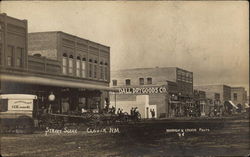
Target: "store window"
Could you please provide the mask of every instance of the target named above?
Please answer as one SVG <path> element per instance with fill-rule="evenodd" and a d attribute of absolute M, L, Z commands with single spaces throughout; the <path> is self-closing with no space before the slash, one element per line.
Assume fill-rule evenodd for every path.
<path fill-rule="evenodd" d="M 139 83 L 140 85 L 144 85 L 144 78 L 139 78 Z"/>
<path fill-rule="evenodd" d="M 16 51 L 16 66 L 18 67 L 22 67 L 22 61 L 23 55 L 22 57 L 23 53 L 23 49 L 21 48 L 17 48 Z"/>
<path fill-rule="evenodd" d="M 78 55 L 76 62 L 76 76 L 79 77 L 80 77 L 80 66 L 81 60 L 79 56 Z"/>
<path fill-rule="evenodd" d="M 152 78 L 147 78 L 147 84 L 152 84 Z"/>
<path fill-rule="evenodd" d="M 63 74 L 67 74 L 67 55 L 65 52 L 63 55 L 62 66 Z"/>
<path fill-rule="evenodd" d="M 235 93 L 233 94 L 234 100 L 237 100 L 237 93 Z"/>
<path fill-rule="evenodd" d="M 82 70 L 81 68 L 82 72 L 82 77 L 84 77 L 85 79 L 86 75 L 86 58 L 82 58 L 82 68 L 81 66 Z"/>
<path fill-rule="evenodd" d="M 69 67 L 68 68 L 69 74 L 73 74 L 73 56 L 71 54 L 69 57 Z"/>
<path fill-rule="evenodd" d="M 131 80 L 130 79 L 126 79 L 125 82 L 126 85 L 131 85 Z"/>
<path fill-rule="evenodd" d="M 112 80 L 113 86 L 117 86 L 117 80 Z"/>
<path fill-rule="evenodd" d="M 8 100 L 6 99 L 0 99 L 0 112 L 7 112 L 8 110 Z"/>
<path fill-rule="evenodd" d="M 10 66 L 14 66 L 14 47 L 12 46 L 8 46 L 7 51 L 7 65 Z"/>

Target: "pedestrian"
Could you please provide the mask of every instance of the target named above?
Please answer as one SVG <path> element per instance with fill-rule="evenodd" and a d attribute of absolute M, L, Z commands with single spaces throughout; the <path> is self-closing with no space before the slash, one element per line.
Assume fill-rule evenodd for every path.
<path fill-rule="evenodd" d="M 152 118 L 155 118 L 155 110 L 153 108 L 151 115 L 152 113 Z"/>
<path fill-rule="evenodd" d="M 118 108 L 117 113 L 119 116 L 120 114 L 120 108 Z"/>
<path fill-rule="evenodd" d="M 133 112 L 134 108 L 132 107 L 130 111 L 130 115 L 133 116 L 134 114 L 134 110 Z"/>

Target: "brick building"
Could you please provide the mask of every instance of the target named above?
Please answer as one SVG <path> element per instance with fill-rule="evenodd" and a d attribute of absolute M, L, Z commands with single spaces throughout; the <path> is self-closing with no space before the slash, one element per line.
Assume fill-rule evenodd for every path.
<path fill-rule="evenodd" d="M 206 96 L 208 99 L 215 100 L 221 100 L 219 101 L 223 103 L 223 102 L 231 100 L 231 87 L 226 85 L 200 85 L 198 86 L 194 86 L 194 89 L 199 90 L 205 91 L 206 92 Z"/>
<path fill-rule="evenodd" d="M 1 34 L 1 71 L 1 75 L 0 79 L 1 83 L 1 94 L 33 94 L 38 96 L 38 106 L 47 108 L 49 104 L 53 103 L 52 108 L 53 112 L 63 112 L 63 104 L 69 103 L 69 111 L 78 111 L 82 108 L 89 110 L 93 110 L 100 111 L 104 106 L 105 102 L 109 101 L 110 67 L 110 48 L 107 46 L 65 33 L 61 32 L 43 32 L 27 34 L 27 20 L 20 20 L 10 17 L 5 14 L 0 14 Z M 56 99 L 51 102 L 48 99 L 49 95 L 54 95 Z"/>
<path fill-rule="evenodd" d="M 245 106 L 245 105 L 247 102 L 247 92 L 244 87 L 231 87 L 231 96 L 233 103 L 237 105 L 239 104 Z"/>
<path fill-rule="evenodd" d="M 161 68 L 158 67 L 154 68 L 148 68 L 128 69 L 116 71 L 112 71 L 112 86 L 118 86 L 149 85 L 164 84 L 168 81 L 176 83 L 179 94 L 185 96 L 192 96 L 193 92 L 193 73 L 189 71 L 185 70 L 175 67 L 163 67 Z"/>
<path fill-rule="evenodd" d="M 8 16 L 4 13 L 0 15 L 0 66 L 3 67 L 9 68 L 10 67 L 18 70 L 19 69 L 26 69 L 27 67 L 27 20 L 21 20 Z"/>
<path fill-rule="evenodd" d="M 156 105 L 157 117 L 166 117 L 177 116 L 177 113 L 180 114 L 183 112 L 183 104 L 193 96 L 193 73 L 176 67 L 167 67 L 161 68 L 155 67 L 157 68 L 148 68 L 128 69 L 116 71 L 112 71 L 111 76 L 112 80 L 111 85 L 112 86 L 119 89 L 119 93 L 114 98 L 114 95 L 111 95 L 111 101 L 114 101 L 115 98 L 118 104 L 120 100 L 121 101 L 135 101 L 137 95 L 149 95 L 149 105 Z M 177 107 L 179 109 L 173 109 Z"/>

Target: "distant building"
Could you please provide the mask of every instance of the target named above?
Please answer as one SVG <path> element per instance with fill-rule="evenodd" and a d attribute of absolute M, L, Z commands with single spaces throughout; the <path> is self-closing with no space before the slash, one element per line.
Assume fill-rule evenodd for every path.
<path fill-rule="evenodd" d="M 111 95 L 111 103 L 116 103 L 117 106 L 122 106 L 118 104 L 124 104 L 124 100 L 125 101 L 131 104 L 130 108 L 133 108 L 134 101 L 138 101 L 137 95 L 149 95 L 148 101 L 150 106 L 147 109 L 148 103 L 144 104 L 146 112 L 142 111 L 145 118 L 150 118 L 150 116 L 146 116 L 151 114 L 150 110 L 154 108 L 155 109 L 156 117 L 161 118 L 165 117 L 180 116 L 184 114 L 183 107 L 183 103 L 189 100 L 193 95 L 193 73 L 176 67 L 168 67 L 160 68 L 144 68 L 130 69 L 115 71 L 111 71 L 111 86 L 120 90 L 116 95 Z M 140 97 L 141 99 L 145 97 Z"/>
<path fill-rule="evenodd" d="M 177 86 L 177 89 L 180 95 L 185 96 L 192 96 L 193 92 L 193 72 L 188 71 L 177 67 L 165 67 L 159 68 L 161 67 L 158 67 L 154 68 L 144 68 L 128 69 L 116 71 L 112 71 L 112 77 L 111 75 L 112 81 L 112 86 L 132 86 L 149 85 L 164 84 L 168 81 L 175 82 Z"/>
<path fill-rule="evenodd" d="M 232 101 L 235 102 L 233 103 L 237 105 L 239 104 L 245 106 L 245 105 L 247 102 L 247 92 L 244 87 L 232 87 L 231 90 L 231 95 Z"/>
<path fill-rule="evenodd" d="M 223 102 L 231 100 L 231 87 L 226 85 L 200 85 L 198 86 L 194 86 L 194 89 L 199 90 L 205 91 L 206 93 L 206 97 L 209 99 L 214 100 L 212 101 L 217 100 L 221 100 L 219 101 L 223 103 Z"/>

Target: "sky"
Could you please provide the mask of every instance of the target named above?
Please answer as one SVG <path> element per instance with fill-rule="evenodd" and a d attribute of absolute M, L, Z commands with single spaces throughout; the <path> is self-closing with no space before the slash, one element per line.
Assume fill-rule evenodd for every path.
<path fill-rule="evenodd" d="M 7 13 L 7 15 L 22 19 L 28 19 L 28 32 L 57 31 L 61 31 L 109 46 L 111 49 L 111 70 L 125 69 L 130 68 L 157 67 L 178 67 L 194 72 L 194 85 L 215 84 L 225 84 L 233 86 L 243 86 L 248 89 L 249 77 L 249 27 L 248 2 L 246 1 L 152 1 L 85 1 L 48 1 L 44 2 L 34 1 L 5 1 L 1 3 L 1 12 Z"/>

